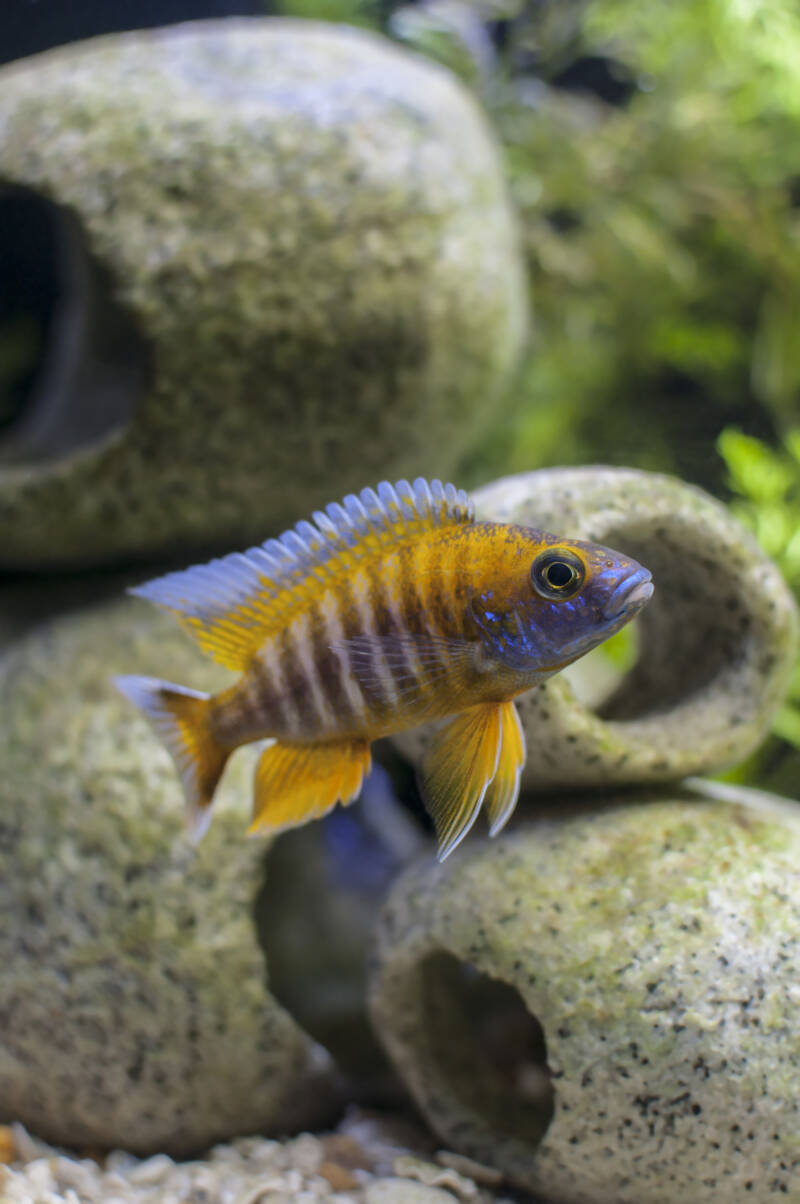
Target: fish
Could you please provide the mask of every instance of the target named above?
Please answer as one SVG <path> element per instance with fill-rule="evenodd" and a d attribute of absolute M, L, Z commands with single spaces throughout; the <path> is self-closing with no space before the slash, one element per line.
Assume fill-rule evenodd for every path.
<path fill-rule="evenodd" d="M 635 617 L 653 594 L 652 574 L 634 560 L 611 549 L 518 525 L 478 520 L 468 494 L 452 485 L 420 478 L 365 489 L 325 508 L 273 540 L 136 586 L 128 592 L 169 611 L 206 654 L 241 676 L 214 696 L 149 677 L 117 676 L 115 685 L 146 715 L 173 757 L 183 785 L 192 835 L 199 840 L 209 824 L 215 791 L 229 757 L 240 746 L 266 740 L 256 765 L 251 833 L 280 831 L 319 817 L 356 799 L 370 767 L 373 741 L 424 724 L 436 724 L 420 770 L 421 792 L 437 833 L 439 860 L 451 854 L 484 810 L 492 837 L 502 829 L 517 805 L 526 744 L 514 699 L 584 655 Z"/>

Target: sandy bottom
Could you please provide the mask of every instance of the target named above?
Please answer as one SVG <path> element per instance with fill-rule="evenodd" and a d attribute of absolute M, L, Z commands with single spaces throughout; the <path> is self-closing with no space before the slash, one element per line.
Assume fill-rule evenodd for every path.
<path fill-rule="evenodd" d="M 352 1109 L 334 1132 L 319 1135 L 305 1134 L 283 1141 L 251 1137 L 213 1148 L 205 1158 L 179 1163 L 162 1154 L 143 1160 L 118 1150 L 104 1157 L 77 1157 L 51 1147 L 31 1136 L 21 1125 L 0 1126 L 0 1204 L 318 1204 L 454 1204 L 454 1200 L 485 1204 L 511 1204 L 523 1197 L 503 1195 L 501 1174 L 452 1152 L 437 1149 L 426 1133 L 400 1118 Z"/>

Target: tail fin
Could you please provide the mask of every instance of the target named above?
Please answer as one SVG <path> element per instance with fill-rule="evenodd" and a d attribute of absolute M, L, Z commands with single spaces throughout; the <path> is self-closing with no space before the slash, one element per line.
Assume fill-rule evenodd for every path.
<path fill-rule="evenodd" d="M 197 842 L 204 834 L 210 821 L 213 796 L 229 755 L 229 750 L 222 747 L 214 738 L 208 724 L 209 695 L 194 691 L 153 678 L 134 676 L 114 677 L 114 684 L 128 699 L 141 709 L 151 723 L 174 760 L 181 778 L 186 798 L 191 838 Z"/>

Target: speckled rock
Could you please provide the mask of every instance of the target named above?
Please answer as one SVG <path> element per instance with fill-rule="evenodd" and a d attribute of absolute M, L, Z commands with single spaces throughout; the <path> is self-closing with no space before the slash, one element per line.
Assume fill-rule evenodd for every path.
<path fill-rule="evenodd" d="M 341 26 L 277 19 L 241 19 L 110 36 L 26 60 L 0 71 L 0 201 L 22 207 L 48 237 L 60 288 L 72 297 L 53 318 L 46 370 L 15 425 L 4 429 L 0 451 L 15 460 L 0 472 L 0 564 L 34 566 L 107 561 L 172 546 L 227 544 L 261 538 L 364 483 L 420 473 L 445 474 L 497 416 L 497 407 L 526 335 L 526 289 L 497 149 L 477 105 L 449 72 L 369 33 Z"/>
<path fill-rule="evenodd" d="M 168 668 L 177 678 L 206 688 L 228 676 L 206 663 L 170 620 L 131 601 L 91 611 L 38 630 L 4 653 L 0 668 L 0 1121 L 20 1121 L 49 1140 L 79 1148 L 119 1146 L 142 1152 L 186 1153 L 220 1138 L 251 1132 L 285 1131 L 326 1117 L 332 1082 L 330 1060 L 268 993 L 265 961 L 253 923 L 254 902 L 262 880 L 265 842 L 243 839 L 250 796 L 252 759 L 244 751 L 231 761 L 210 832 L 196 851 L 186 840 L 181 792 L 173 765 L 148 727 L 108 681 L 110 673 Z"/>
<path fill-rule="evenodd" d="M 626 469 L 593 467 L 536 471 L 499 480 L 474 494 L 479 517 L 537 527 L 569 537 L 588 539 L 631 554 L 652 571 L 656 594 L 637 620 L 638 658 L 629 673 L 597 692 L 595 681 L 587 692 L 587 671 L 602 649 L 522 697 L 518 704 L 529 750 L 522 781 L 523 791 L 546 791 L 557 785 L 588 787 L 671 781 L 689 774 L 717 770 L 742 760 L 765 736 L 775 711 L 784 697 L 795 660 L 798 627 L 796 603 L 778 571 L 747 532 L 720 503 L 702 491 L 671 477 Z M 418 759 L 429 736 L 424 730 L 398 739 L 399 747 Z"/>
<path fill-rule="evenodd" d="M 643 794 L 602 808 L 564 800 L 561 819 L 540 819 L 495 842 L 484 842 L 438 866 L 423 860 L 396 884 L 380 922 L 371 993 L 372 1019 L 431 1126 L 455 1149 L 503 1170 L 513 1182 L 563 1204 L 673 1204 L 677 1200 L 742 1204 L 800 1198 L 800 1135 L 797 1087 L 800 1059 L 796 969 L 800 955 L 800 808 L 773 797 L 700 782 L 662 797 Z"/>

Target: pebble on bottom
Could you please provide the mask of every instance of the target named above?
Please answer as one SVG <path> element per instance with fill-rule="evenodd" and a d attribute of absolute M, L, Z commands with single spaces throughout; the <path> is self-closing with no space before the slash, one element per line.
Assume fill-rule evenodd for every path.
<path fill-rule="evenodd" d="M 461 1201 L 471 1204 L 511 1204 L 451 1165 L 455 1156 L 446 1150 L 434 1155 L 422 1132 L 415 1142 L 413 1129 L 393 1119 L 351 1109 L 334 1134 L 316 1136 L 308 1133 L 283 1141 L 252 1137 L 214 1147 L 204 1159 L 179 1163 L 162 1153 L 143 1160 L 118 1150 L 102 1158 L 76 1157 L 54 1148 L 30 1135 L 21 1125 L 0 1126 L 3 1154 L 0 1158 L 0 1199 L 3 1204 L 318 1204 L 446 1204 Z M 346 1139 L 348 1156 L 338 1161 Z"/>

